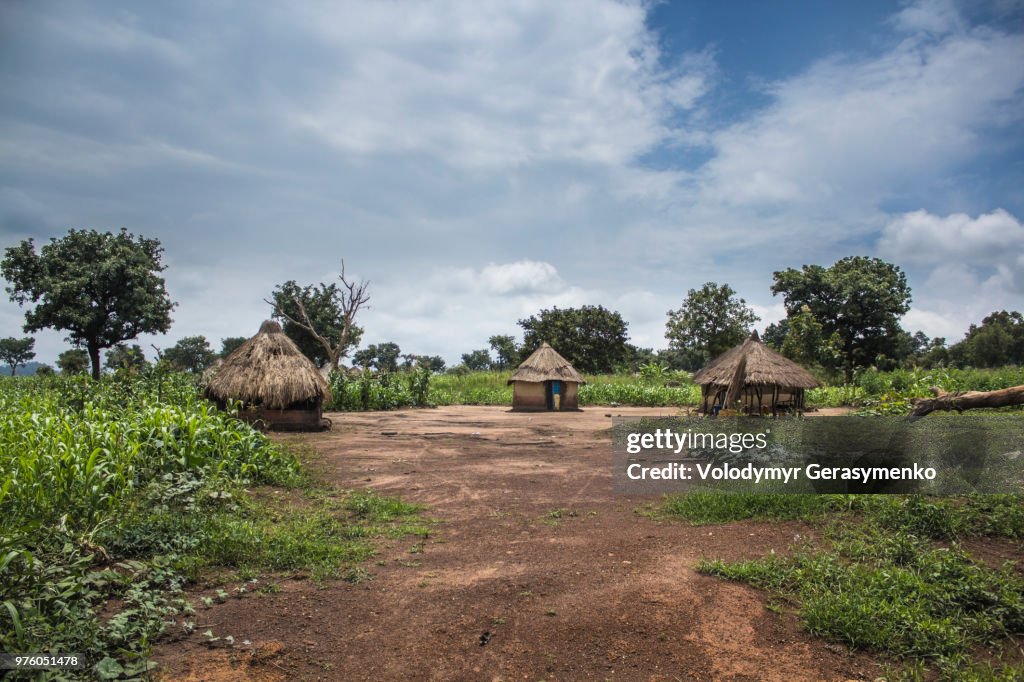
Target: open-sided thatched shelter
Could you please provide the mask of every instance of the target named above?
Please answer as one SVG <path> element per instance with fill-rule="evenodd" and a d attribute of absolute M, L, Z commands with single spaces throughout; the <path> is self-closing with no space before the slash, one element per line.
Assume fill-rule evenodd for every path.
<path fill-rule="evenodd" d="M 716 412 L 721 408 L 734 406 L 739 402 L 748 414 L 762 414 L 768 411 L 774 416 L 780 411 L 801 412 L 804 408 L 804 390 L 818 386 L 819 382 L 809 371 L 769 348 L 761 342 L 755 330 L 743 343 L 718 356 L 694 375 L 694 381 L 702 387 L 703 408 L 704 414 Z"/>
<path fill-rule="evenodd" d="M 302 431 L 329 428 L 329 421 L 322 418 L 322 402 L 331 399 L 328 384 L 317 368 L 284 333 L 280 325 L 273 321 L 265 321 L 258 333 L 231 353 L 209 379 L 205 394 L 223 408 L 230 402 L 239 401 L 243 404 L 239 417 L 268 429 Z"/>
<path fill-rule="evenodd" d="M 544 343 L 524 361 L 509 379 L 508 383 L 513 385 L 513 410 L 550 410 L 565 411 L 578 409 L 578 387 L 585 382 L 568 361 L 555 351 L 548 343 Z"/>

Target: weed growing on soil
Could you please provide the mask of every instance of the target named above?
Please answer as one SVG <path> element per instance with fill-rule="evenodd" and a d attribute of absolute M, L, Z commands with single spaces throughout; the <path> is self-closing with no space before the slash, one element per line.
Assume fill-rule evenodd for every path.
<path fill-rule="evenodd" d="M 977 496 L 953 499 L 929 499 L 913 496 L 866 496 L 851 498 L 844 511 L 825 523 L 821 512 L 837 502 L 826 498 L 817 503 L 785 502 L 776 498 L 818 499 L 825 496 L 770 496 L 759 506 L 726 504 L 711 514 L 734 521 L 745 509 L 759 518 L 797 518 L 824 524 L 825 538 L 819 547 L 800 547 L 792 557 L 772 557 L 732 563 L 716 560 L 702 560 L 698 570 L 768 590 L 794 603 L 808 631 L 859 648 L 882 652 L 909 662 L 896 679 L 925 679 L 927 668 L 936 668 L 944 679 L 1000 680 L 1019 679 L 1024 667 L 1016 663 L 993 666 L 971 659 L 980 648 L 1008 649 L 1014 637 L 1024 634 L 1024 577 L 1010 565 L 995 569 L 978 563 L 955 540 L 980 536 L 1020 537 L 1023 500 L 1020 496 Z M 672 499 L 666 505 L 667 512 L 689 518 L 697 509 Z M 710 515 L 697 512 L 698 519 L 706 522 Z"/>

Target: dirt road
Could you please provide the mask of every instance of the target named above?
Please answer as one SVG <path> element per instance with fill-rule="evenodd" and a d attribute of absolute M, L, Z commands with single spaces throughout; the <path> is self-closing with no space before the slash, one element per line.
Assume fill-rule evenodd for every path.
<path fill-rule="evenodd" d="M 765 609 L 765 595 L 746 587 L 699 575 L 693 568 L 702 556 L 734 559 L 784 551 L 809 528 L 799 523 L 742 523 L 694 528 L 682 522 L 658 522 L 636 512 L 654 500 L 613 495 L 610 472 L 610 415 L 673 414 L 671 409 L 591 408 L 575 414 L 513 413 L 502 407 L 453 407 L 442 409 L 332 415 L 333 432 L 281 438 L 315 447 L 325 476 L 344 488 L 367 488 L 428 506 L 427 515 L 440 521 L 429 539 L 407 538 L 382 544 L 378 564 L 367 562 L 374 580 L 353 585 L 338 580 L 319 587 L 311 581 L 283 581 L 281 592 L 217 605 L 210 616 L 250 645 L 230 651 L 205 649 L 195 640 L 160 645 L 156 657 L 168 679 L 361 680 L 873 680 L 881 671 L 870 658 L 805 635 L 794 617 Z"/>

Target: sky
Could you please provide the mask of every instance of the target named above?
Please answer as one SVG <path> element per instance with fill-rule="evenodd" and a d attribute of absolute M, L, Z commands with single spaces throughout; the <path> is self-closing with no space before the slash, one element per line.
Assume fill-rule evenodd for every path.
<path fill-rule="evenodd" d="M 360 317 L 365 344 L 395 340 L 406 353 L 441 355 L 451 364 L 495 334 L 522 334 L 516 321 L 553 306 L 603 305 L 621 313 L 637 346 L 663 348 L 666 313 L 705 282 L 728 283 L 757 311 L 760 329 L 785 315 L 781 299 L 770 294 L 773 271 L 860 255 L 881 257 L 906 271 L 914 295 L 904 328 L 955 341 L 992 310 L 1024 308 L 1024 2 L 1016 0 L 809 2 L 621 2 L 610 0 L 473 0 L 329 2 L 60 2 L 17 0 L 0 4 L 0 248 L 62 236 L 70 228 L 129 231 L 161 240 L 174 321 L 169 334 L 139 338 L 147 352 L 199 333 L 211 340 L 254 334 L 271 311 L 264 300 L 282 281 L 333 282 L 344 258 L 348 276 L 370 280 L 370 307 Z M 0 295 L 0 336 L 22 336 L 23 310 Z M 36 332 L 38 361 L 52 362 L 67 346 L 61 331 Z"/>

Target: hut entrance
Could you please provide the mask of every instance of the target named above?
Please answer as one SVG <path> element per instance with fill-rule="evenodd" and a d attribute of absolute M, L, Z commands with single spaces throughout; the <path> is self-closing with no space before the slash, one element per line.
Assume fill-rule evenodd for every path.
<path fill-rule="evenodd" d="M 557 411 L 561 409 L 561 400 L 564 393 L 562 382 L 557 380 L 544 381 L 545 391 L 545 400 L 547 409 Z"/>

